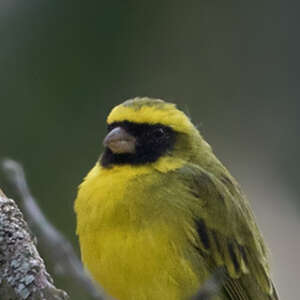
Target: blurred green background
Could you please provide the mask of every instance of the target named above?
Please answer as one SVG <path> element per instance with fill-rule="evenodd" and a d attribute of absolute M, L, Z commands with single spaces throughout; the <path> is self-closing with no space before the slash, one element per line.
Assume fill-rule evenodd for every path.
<path fill-rule="evenodd" d="M 185 3 L 181 1 L 76 1 L 1 0 L 0 5 L 0 129 L 0 156 L 16 159 L 24 165 L 31 188 L 48 218 L 77 246 L 73 202 L 78 184 L 100 155 L 105 128 L 105 117 L 113 106 L 128 98 L 136 96 L 152 96 L 175 102 L 192 117 L 219 157 L 238 179 L 249 197 L 272 253 L 273 274 L 282 299 L 295 299 L 298 294 L 298 283 L 300 276 L 300 226 L 299 137 L 300 120 L 299 51 L 299 3 L 295 1 L 190 1 Z M 74 295 L 72 299 L 84 299 Z M 60 278 L 56 282 L 61 286 Z"/>

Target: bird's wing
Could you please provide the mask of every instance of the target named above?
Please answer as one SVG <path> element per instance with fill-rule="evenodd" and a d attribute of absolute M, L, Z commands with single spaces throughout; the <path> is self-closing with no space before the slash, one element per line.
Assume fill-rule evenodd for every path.
<path fill-rule="evenodd" d="M 250 300 L 254 299 L 269 300 L 274 300 L 278 299 L 269 274 L 269 269 L 267 259 L 267 251 L 251 210 L 237 183 L 225 169 L 223 173 L 216 176 L 195 165 L 189 165 L 181 169 L 180 172 L 190 195 L 189 203 L 193 218 L 193 229 L 195 233 L 192 242 L 201 254 L 207 258 L 209 268 L 213 269 L 219 266 L 224 266 L 227 272 L 227 279 L 224 285 L 224 292 L 229 300 Z"/>

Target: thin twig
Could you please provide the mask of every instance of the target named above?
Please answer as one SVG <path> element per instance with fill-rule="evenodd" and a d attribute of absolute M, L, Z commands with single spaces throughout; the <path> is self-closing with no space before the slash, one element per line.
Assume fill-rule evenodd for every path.
<path fill-rule="evenodd" d="M 93 299 L 102 300 L 104 299 L 88 275 L 84 270 L 80 261 L 76 255 L 74 249 L 70 243 L 46 218 L 40 209 L 27 184 L 24 171 L 21 165 L 15 161 L 10 159 L 6 159 L 2 161 L 2 168 L 11 186 L 16 192 L 18 197 L 21 201 L 20 203 L 27 218 L 30 227 L 37 236 L 40 245 L 46 249 L 49 260 L 55 265 L 54 270 L 62 275 L 66 275 L 84 289 Z"/>

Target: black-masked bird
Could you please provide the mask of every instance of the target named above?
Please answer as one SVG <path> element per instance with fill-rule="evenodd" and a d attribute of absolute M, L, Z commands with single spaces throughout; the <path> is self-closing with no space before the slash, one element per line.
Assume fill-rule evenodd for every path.
<path fill-rule="evenodd" d="M 249 205 L 237 182 L 214 154 L 211 148 L 187 116 L 174 105 L 158 99 L 136 98 L 124 102 L 113 109 L 107 118 L 108 132 L 104 140 L 104 152 L 81 184 L 75 204 L 77 216 L 77 226 L 83 262 L 94 278 L 108 294 L 119 300 L 186 300 L 193 296 L 206 280 L 221 266 L 226 270 L 226 278 L 220 292 L 214 299 L 239 300 L 274 300 L 278 298 L 270 277 L 268 262 L 268 252 Z"/>

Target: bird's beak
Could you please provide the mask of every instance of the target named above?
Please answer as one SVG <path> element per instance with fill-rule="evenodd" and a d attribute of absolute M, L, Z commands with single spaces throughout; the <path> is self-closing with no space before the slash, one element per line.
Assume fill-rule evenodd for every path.
<path fill-rule="evenodd" d="M 104 146 L 109 148 L 112 152 L 116 154 L 127 153 L 135 153 L 136 139 L 131 135 L 124 129 L 121 127 L 116 127 L 109 132 L 105 138 L 103 142 Z"/>

